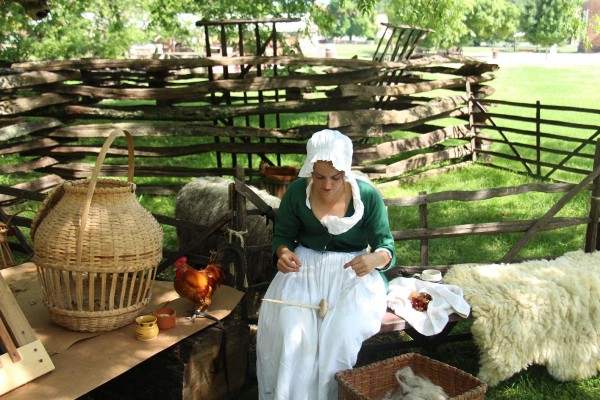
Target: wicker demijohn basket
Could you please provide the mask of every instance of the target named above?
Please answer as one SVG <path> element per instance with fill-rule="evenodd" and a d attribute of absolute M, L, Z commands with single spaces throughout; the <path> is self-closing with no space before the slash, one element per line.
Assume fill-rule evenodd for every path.
<path fill-rule="evenodd" d="M 114 130 L 107 139 L 99 155 L 90 180 L 67 181 L 52 191 L 42 204 L 32 223 L 31 234 L 34 245 L 34 258 L 43 294 L 44 304 L 49 311 L 51 318 L 56 324 L 75 331 L 99 332 L 112 330 L 130 323 L 143 312 L 151 297 L 151 290 L 157 267 L 162 257 L 162 228 L 153 216 L 139 204 L 135 196 L 135 185 L 133 181 L 134 158 L 132 138 L 128 131 Z M 121 133 L 125 134 L 129 150 L 128 181 L 98 177 L 106 152 L 116 136 Z"/>
<path fill-rule="evenodd" d="M 487 389 L 487 384 L 471 374 L 444 363 L 416 353 L 409 353 L 361 367 L 336 373 L 335 378 L 338 382 L 338 400 L 379 400 L 385 397 L 388 392 L 397 390 L 399 386 L 395 376 L 396 371 L 404 367 L 410 367 L 415 374 L 427 378 L 434 384 L 442 387 L 451 400 L 484 400 Z"/>

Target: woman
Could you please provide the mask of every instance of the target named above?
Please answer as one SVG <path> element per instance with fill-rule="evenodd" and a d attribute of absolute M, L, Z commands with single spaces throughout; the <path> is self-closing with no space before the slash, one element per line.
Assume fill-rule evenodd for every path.
<path fill-rule="evenodd" d="M 336 372 L 351 368 L 355 364 L 362 342 L 379 331 L 386 308 L 386 281 L 381 272 L 395 264 L 395 250 L 385 206 L 378 191 L 368 183 L 355 178 L 351 172 L 352 154 L 352 141 L 338 131 L 324 130 L 314 134 L 307 144 L 307 158 L 299 174 L 300 178 L 290 184 L 281 202 L 276 220 L 272 246 L 278 272 L 268 289 L 264 298 L 317 307 L 323 298 L 328 304 L 327 312 L 322 319 L 317 309 L 264 301 L 261 307 L 257 335 L 257 371 L 260 399 L 295 400 L 337 399 L 337 383 L 334 378 Z"/>

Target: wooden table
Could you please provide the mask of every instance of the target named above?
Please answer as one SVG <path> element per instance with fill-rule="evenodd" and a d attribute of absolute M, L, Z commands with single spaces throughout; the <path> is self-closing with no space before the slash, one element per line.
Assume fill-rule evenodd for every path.
<path fill-rule="evenodd" d="M 112 331 L 103 333 L 90 333 L 74 332 L 58 326 L 51 322 L 49 314 L 43 305 L 41 289 L 37 280 L 35 264 L 27 263 L 0 271 L 10 287 L 17 301 L 38 337 L 42 342 L 55 366 L 54 370 L 0 397 L 1 400 L 32 399 L 76 399 L 97 387 L 126 372 L 156 354 L 214 324 L 210 319 L 199 318 L 192 322 L 187 316 L 191 308 L 191 302 L 178 296 L 174 290 L 172 282 L 155 281 L 152 290 L 152 299 L 145 312 L 150 314 L 153 309 L 167 305 L 177 311 L 177 324 L 175 328 L 160 332 L 155 340 L 144 342 L 136 340 L 134 323 Z M 242 293 L 227 286 L 221 286 L 216 292 L 207 313 L 221 320 L 230 314 L 242 297 Z"/>

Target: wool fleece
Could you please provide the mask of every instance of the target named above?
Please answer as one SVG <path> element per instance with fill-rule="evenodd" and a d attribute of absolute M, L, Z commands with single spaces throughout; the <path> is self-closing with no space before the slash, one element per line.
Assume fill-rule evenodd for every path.
<path fill-rule="evenodd" d="M 600 252 L 589 253 L 574 251 L 553 260 L 536 260 L 513 264 L 493 264 L 473 267 L 465 266 L 454 266 L 444 277 L 445 283 L 462 287 L 465 298 L 471 307 L 474 320 L 471 328 L 474 339 L 480 350 L 480 363 L 479 378 L 492 386 L 533 364 L 546 366 L 549 373 L 560 382 L 594 377 L 600 368 Z"/>

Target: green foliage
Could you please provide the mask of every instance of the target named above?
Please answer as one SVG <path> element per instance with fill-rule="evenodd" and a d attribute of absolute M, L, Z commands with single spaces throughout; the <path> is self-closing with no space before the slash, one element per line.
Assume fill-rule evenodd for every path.
<path fill-rule="evenodd" d="M 489 42 L 497 42 L 501 41 L 512 40 L 513 34 L 517 32 L 519 20 L 519 9 L 513 4 L 505 0 L 480 0 L 475 3 L 473 10 L 468 14 L 465 22 L 469 29 L 471 34 L 465 40 L 466 43 L 472 39 L 477 43 L 484 41 Z"/>
<path fill-rule="evenodd" d="M 273 2 L 269 0 L 255 0 L 250 2 L 230 1 L 208 2 L 192 2 L 181 0 L 152 0 L 147 2 L 149 11 L 150 28 L 156 33 L 166 37 L 186 37 L 198 35 L 198 30 L 193 26 L 184 26 L 179 22 L 181 14 L 195 15 L 197 20 L 211 20 L 249 18 L 259 18 L 268 16 L 279 17 L 297 17 L 310 12 L 313 7 L 312 2 L 301 0 L 290 0 L 278 2 Z"/>
<path fill-rule="evenodd" d="M 475 2 L 474 0 L 385 0 L 385 11 L 391 24 L 404 24 L 432 29 L 436 32 L 430 34 L 424 43 L 434 46 L 447 48 L 458 44 L 461 40 L 468 32 L 465 22 L 467 14 L 472 10 Z"/>
<path fill-rule="evenodd" d="M 206 19 L 210 20 L 270 16 L 280 17 L 299 16 L 308 13 L 314 5 L 304 0 L 296 0 L 273 3 L 269 0 L 259 0 L 251 2 L 185 2 L 181 0 L 132 0 L 113 0 L 109 2 L 101 0 L 82 1 L 78 0 L 53 0 L 50 15 L 37 23 L 27 18 L 20 5 L 10 3 L 6 5 L 6 12 L 0 16 L 0 58 L 9 61 L 21 61 L 33 59 L 59 59 L 89 57 L 120 58 L 125 56 L 133 43 L 149 43 L 159 36 L 166 40 L 173 37 L 178 42 L 195 41 L 202 32 L 194 25 L 197 20 Z"/>
<path fill-rule="evenodd" d="M 525 4 L 522 12 L 521 27 L 526 34 L 526 38 L 532 43 L 547 46 L 564 43 L 567 38 L 585 38 L 582 34 L 585 29 L 585 24 L 581 15 L 581 0 L 528 0 Z"/>
<path fill-rule="evenodd" d="M 350 38 L 358 36 L 370 37 L 374 37 L 377 28 L 375 25 L 374 19 L 371 13 L 360 12 L 357 2 L 350 0 L 332 0 L 322 12 L 319 12 L 320 20 L 320 33 L 325 36 L 331 36 L 336 37 L 349 36 Z"/>
<path fill-rule="evenodd" d="M 17 32 L 10 36 L 19 37 L 19 51 L 10 53 L 5 47 L 1 54 L 3 58 L 13 61 L 18 61 L 30 59 L 59 59 L 96 56 L 105 57 L 122 57 L 132 44 L 141 39 L 144 35 L 141 25 L 134 23 L 139 16 L 144 14 L 143 2 L 126 2 L 122 0 L 118 1 L 106 2 L 99 0 L 92 0 L 85 2 L 71 0 L 53 1 L 51 15 L 39 22 L 33 22 L 26 19 L 22 13 L 15 13 L 13 18 L 4 16 L 0 21 L 0 31 Z M 2 43 L 8 43 L 4 36 Z"/>
<path fill-rule="evenodd" d="M 21 60 L 25 59 L 30 52 L 32 39 L 26 34 L 29 27 L 34 24 L 26 15 L 20 5 L 13 3 L 4 4 L 4 9 L 0 16 L 0 60 L 8 61 Z"/>
<path fill-rule="evenodd" d="M 202 31 L 195 26 L 195 21 L 239 18 L 284 17 L 307 17 L 318 26 L 322 34 L 328 36 L 374 36 L 374 13 L 386 12 L 390 23 L 416 26 L 435 30 L 422 42 L 423 46 L 447 48 L 472 41 L 474 34 L 477 41 L 493 41 L 506 40 L 517 30 L 527 32 L 527 39 L 535 44 L 548 45 L 561 42 L 570 37 L 579 37 L 586 25 L 580 17 L 581 0 L 382 0 L 334 0 L 326 6 L 307 0 L 289 0 L 274 2 L 270 0 L 205 2 L 192 2 L 181 0 L 113 0 L 109 2 L 101 0 L 53 0 L 50 15 L 37 23 L 27 18 L 20 5 L 10 2 L 4 5 L 5 12 L 0 17 L 0 59 L 11 61 L 89 57 L 116 58 L 126 56 L 131 45 L 137 43 L 149 43 L 160 37 L 165 41 L 171 38 L 189 45 L 199 44 Z M 232 25 L 227 33 L 234 40 L 237 27 Z M 600 28 L 599 20 L 591 20 L 590 25 Z M 215 27 L 211 33 L 218 42 L 218 33 Z M 519 28 L 517 28 L 518 11 L 522 11 Z"/>

